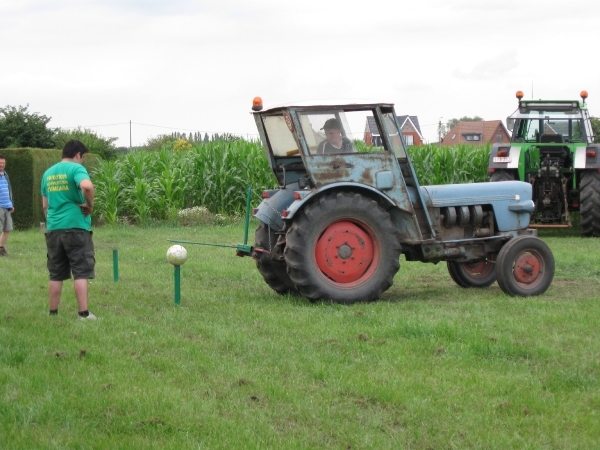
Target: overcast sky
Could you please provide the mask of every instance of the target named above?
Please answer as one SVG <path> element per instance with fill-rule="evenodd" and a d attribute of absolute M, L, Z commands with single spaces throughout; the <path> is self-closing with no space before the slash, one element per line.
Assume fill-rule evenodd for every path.
<path fill-rule="evenodd" d="M 293 1 L 244 0 L 1 0 L 0 5 L 0 106 L 29 105 L 29 111 L 50 116 L 49 127 L 87 127 L 106 137 L 118 137 L 117 146 L 129 146 L 131 121 L 133 146 L 144 144 L 149 137 L 179 131 L 257 135 L 250 109 L 253 97 L 261 95 L 266 105 L 322 99 L 361 99 L 394 102 L 398 115 L 417 115 L 426 141 L 437 142 L 437 122 L 476 114 L 486 120 L 505 119 L 516 107 L 515 91 L 522 90 L 527 98 L 577 99 L 581 90 L 588 90 L 591 115 L 600 116 L 600 4 L 599 0 L 422 0 L 418 1 L 374 0 L 363 2 L 316 0 Z"/>

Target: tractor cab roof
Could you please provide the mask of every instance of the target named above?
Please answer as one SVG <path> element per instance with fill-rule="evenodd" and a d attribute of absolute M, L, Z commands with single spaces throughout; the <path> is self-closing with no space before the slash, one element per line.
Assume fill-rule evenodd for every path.
<path fill-rule="evenodd" d="M 579 119 L 584 118 L 583 111 L 587 110 L 587 106 L 583 103 L 576 100 L 572 101 L 550 100 L 522 100 L 517 109 L 510 117 L 516 119 L 558 118 Z"/>
<path fill-rule="evenodd" d="M 319 111 L 320 110 L 331 110 L 331 109 L 352 111 L 350 110 L 358 110 L 373 109 L 377 107 L 386 108 L 393 108 L 394 104 L 389 102 L 383 102 L 361 99 L 347 99 L 327 100 L 305 101 L 293 102 L 282 104 L 274 105 L 264 108 L 261 99 L 257 97 L 254 102 L 260 102 L 260 106 L 253 106 L 252 114 L 278 112 L 286 109 L 309 110 Z"/>

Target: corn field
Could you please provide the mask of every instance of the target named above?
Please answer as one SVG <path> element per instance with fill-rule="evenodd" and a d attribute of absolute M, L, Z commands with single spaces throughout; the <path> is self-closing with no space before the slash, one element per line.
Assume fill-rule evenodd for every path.
<path fill-rule="evenodd" d="M 430 185 L 451 184 L 488 181 L 488 174 L 487 170 L 491 148 L 489 144 L 482 146 L 469 145 L 445 146 L 430 145 L 412 146 L 407 149 L 414 166 L 420 185 Z"/>
<path fill-rule="evenodd" d="M 203 206 L 212 213 L 229 216 L 242 214 L 245 209 L 247 190 L 250 186 L 253 190 L 255 204 L 264 189 L 276 187 L 276 181 L 268 166 L 262 146 L 259 142 L 219 140 L 196 144 L 183 151 L 174 151 L 168 147 L 156 152 L 136 151 L 99 164 L 91 175 L 96 189 L 96 197 L 94 213 L 96 219 L 113 225 L 122 217 L 138 224 L 146 224 L 152 219 L 164 220 L 176 218 L 179 210 L 196 206 Z"/>
<path fill-rule="evenodd" d="M 262 190 L 276 187 L 276 181 L 268 165 L 262 145 L 259 141 L 232 140 L 219 140 L 207 142 L 196 142 L 175 148 L 165 147 L 157 152 L 136 151 L 109 161 L 102 161 L 91 174 L 96 190 L 94 218 L 101 223 L 116 224 L 121 218 L 143 226 L 153 220 L 176 219 L 178 212 L 186 208 L 201 207 L 216 215 L 231 216 L 240 215 L 245 211 L 247 188 L 251 187 L 253 191 L 253 206 L 260 202 Z M 487 168 L 490 146 L 471 146 L 439 147 L 434 144 L 408 148 L 421 185 L 427 185 L 487 181 Z"/>

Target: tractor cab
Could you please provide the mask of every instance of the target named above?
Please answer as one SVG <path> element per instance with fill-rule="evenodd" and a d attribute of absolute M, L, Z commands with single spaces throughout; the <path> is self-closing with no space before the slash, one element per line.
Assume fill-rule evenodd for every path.
<path fill-rule="evenodd" d="M 356 103 L 320 105 L 298 103 L 264 110 L 260 108 L 254 116 L 271 167 L 281 187 L 288 190 L 288 195 L 294 195 L 304 201 L 324 190 L 339 188 L 341 182 L 346 188 L 356 186 L 400 209 L 398 215 L 404 215 L 403 232 L 417 241 L 432 237 L 432 231 L 419 226 L 418 220 L 413 219 L 416 208 L 424 215 L 418 183 L 409 159 L 392 104 L 360 104 Z M 291 207 L 286 208 L 284 217 L 291 218 L 302 202 L 297 202 Z M 282 225 L 281 221 L 273 216 L 272 221 Z M 423 217 L 422 222 L 427 224 L 427 218 Z"/>

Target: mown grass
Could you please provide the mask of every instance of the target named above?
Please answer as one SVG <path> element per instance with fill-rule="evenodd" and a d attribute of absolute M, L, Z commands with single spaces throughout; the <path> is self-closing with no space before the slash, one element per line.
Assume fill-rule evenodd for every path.
<path fill-rule="evenodd" d="M 556 277 L 546 295 L 528 299 L 506 297 L 496 285 L 484 290 L 464 290 L 453 284 L 443 264 L 434 265 L 403 261 L 393 287 L 377 302 L 346 307 L 309 302 L 301 298 L 277 295 L 268 288 L 248 258 L 236 258 L 232 249 L 187 245 L 189 258 L 181 271 L 181 306 L 174 306 L 173 270 L 164 258 L 169 238 L 214 243 L 238 243 L 244 236 L 241 224 L 223 226 L 137 228 L 125 226 L 95 228 L 97 275 L 90 288 L 90 309 L 101 318 L 95 322 L 77 321 L 72 283 L 66 282 L 59 317 L 47 316 L 47 281 L 43 235 L 35 230 L 11 233 L 8 258 L 0 258 L 1 299 L 0 313 L 0 449 L 62 448 L 229 449 L 233 448 L 472 449 L 593 449 L 600 441 L 600 341 L 599 336 L 600 240 L 577 238 L 577 231 L 542 236 L 556 255 Z M 119 282 L 113 282 L 113 251 L 119 251 Z"/>

